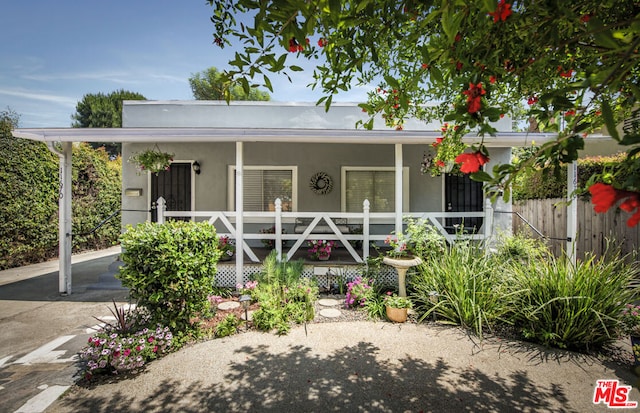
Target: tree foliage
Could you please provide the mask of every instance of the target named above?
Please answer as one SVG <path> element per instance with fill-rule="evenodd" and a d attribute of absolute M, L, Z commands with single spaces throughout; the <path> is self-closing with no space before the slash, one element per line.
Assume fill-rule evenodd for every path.
<path fill-rule="evenodd" d="M 448 0 L 384 0 L 308 1 L 208 0 L 213 8 L 214 40 L 219 46 L 238 45 L 243 47 L 229 63 L 234 68 L 225 74 L 248 90 L 250 80 L 271 90 L 271 83 L 265 72 L 286 73 L 303 69 L 290 60 L 306 59 L 316 62 L 312 87 L 321 89 L 325 95 L 317 102 L 330 106 L 334 95 L 357 84 L 374 85 L 367 102 L 360 105 L 372 118 L 362 126 L 372 128 L 373 116 L 381 113 L 388 125 L 400 129 L 406 117 L 451 122 L 466 132 L 477 134 L 477 143 L 470 149 L 483 156 L 488 155 L 483 138 L 496 132 L 490 124 L 523 100 L 528 103 L 526 117 L 534 120 L 542 131 L 557 132 L 557 139 L 542 146 L 528 164 L 545 169 L 553 169 L 577 159 L 586 135 L 605 124 L 613 139 L 628 147 L 627 156 L 618 170 L 630 172 L 624 180 L 614 174 L 607 177 L 595 175 L 590 182 L 603 181 L 618 195 L 615 200 L 627 196 L 629 211 L 640 217 L 640 122 L 630 122 L 621 134 L 615 126 L 630 116 L 640 97 L 640 14 L 640 7 L 636 1 L 560 0 L 554 2 L 489 0 L 478 1 Z M 498 165 L 489 173 L 480 170 L 472 175 L 474 179 L 485 182 L 487 190 L 495 196 L 502 191 L 508 199 L 511 182 L 523 166 Z M 462 157 L 457 162 L 471 161 L 477 157 Z M 424 106 L 430 102 L 439 102 L 434 106 Z"/>
<path fill-rule="evenodd" d="M 76 106 L 76 112 L 71 116 L 73 120 L 72 127 L 81 128 L 118 128 L 122 127 L 122 112 L 123 100 L 147 100 L 144 96 L 138 93 L 127 91 L 121 89 L 107 94 L 100 93 L 94 94 L 85 94 L 82 99 Z M 121 144 L 111 143 L 90 143 L 93 148 L 104 147 L 113 156 L 118 156 L 121 152 Z"/>
<path fill-rule="evenodd" d="M 261 91 L 253 87 L 246 92 L 240 85 L 229 86 L 224 83 L 228 81 L 223 74 L 218 71 L 214 66 L 193 75 L 188 79 L 193 95 L 196 100 L 236 100 L 259 101 L 266 101 L 270 100 L 270 95 L 266 92 Z"/>

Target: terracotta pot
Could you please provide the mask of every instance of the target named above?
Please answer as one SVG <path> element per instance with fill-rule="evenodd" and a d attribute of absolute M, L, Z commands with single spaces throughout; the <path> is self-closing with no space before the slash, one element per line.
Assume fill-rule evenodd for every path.
<path fill-rule="evenodd" d="M 393 322 L 402 323 L 406 322 L 408 315 L 408 308 L 394 308 L 386 305 L 386 315 L 389 320 Z"/>

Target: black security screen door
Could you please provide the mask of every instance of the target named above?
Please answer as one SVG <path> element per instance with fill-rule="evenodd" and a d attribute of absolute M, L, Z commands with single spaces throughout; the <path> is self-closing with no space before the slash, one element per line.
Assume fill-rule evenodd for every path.
<path fill-rule="evenodd" d="M 152 221 L 157 222 L 156 200 L 161 196 L 166 200 L 166 211 L 191 211 L 191 163 L 172 163 L 169 171 L 164 171 L 151 175 L 151 199 Z M 180 218 L 178 219 L 188 220 L 188 218 Z"/>
<path fill-rule="evenodd" d="M 470 212 L 483 211 L 483 207 L 484 197 L 481 182 L 471 180 L 468 175 L 445 174 L 445 206 L 446 212 Z M 467 218 L 446 218 L 446 228 L 449 233 L 455 233 L 457 228 L 459 229 L 463 224 L 465 232 L 477 232 L 480 228 L 483 222 L 483 217 L 469 217 Z"/>

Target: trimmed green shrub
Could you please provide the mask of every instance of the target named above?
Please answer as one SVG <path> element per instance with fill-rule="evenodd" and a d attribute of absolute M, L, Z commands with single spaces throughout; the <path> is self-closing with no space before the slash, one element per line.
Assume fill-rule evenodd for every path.
<path fill-rule="evenodd" d="M 508 285 L 512 292 L 509 306 L 513 325 L 520 330 L 526 339 L 549 346 L 579 350 L 587 350 L 596 349 L 611 343 L 617 338 L 620 316 L 625 305 L 633 300 L 635 292 L 630 286 L 637 271 L 627 264 L 617 255 L 598 258 L 591 256 L 574 266 L 566 259 L 556 259 L 550 256 L 545 260 L 530 261 L 527 265 L 515 264 L 508 270 L 513 274 Z"/>
<path fill-rule="evenodd" d="M 0 199 L 4 200 L 0 204 L 0 269 L 5 269 L 46 260 L 56 256 L 58 245 L 58 158 L 50 152 L 44 143 L 15 138 L 9 134 L 0 134 Z"/>
<path fill-rule="evenodd" d="M 4 200 L 0 206 L 0 270 L 43 261 L 58 256 L 58 210 L 59 188 L 58 159 L 44 143 L 12 137 L 6 128 L 0 128 L 0 198 Z M 118 242 L 121 224 L 118 215 L 92 234 L 87 236 L 78 235 L 91 231 L 107 217 L 121 208 L 121 159 L 110 160 L 104 149 L 93 150 L 86 143 L 73 146 L 72 178 L 73 208 L 73 251 L 78 251 L 108 247 Z"/>
<path fill-rule="evenodd" d="M 179 334 L 199 336 L 199 325 L 193 321 L 202 314 L 208 312 L 210 304 L 208 298 L 212 294 L 217 262 L 220 256 L 215 228 L 207 222 L 170 221 L 164 224 L 144 223 L 128 228 L 121 238 L 123 266 L 117 276 L 130 291 L 131 297 L 148 310 L 152 322 L 168 326 L 178 338 Z"/>
<path fill-rule="evenodd" d="M 528 168 L 517 176 L 512 189 L 513 199 L 516 200 L 558 198 L 566 197 L 567 181 L 567 169 L 566 166 L 560 169 L 556 175 L 553 171 L 543 172 L 540 170 Z M 587 183 L 593 174 L 602 174 L 606 172 L 615 170 L 626 156 L 623 152 L 619 154 L 608 156 L 594 156 L 578 160 L 578 187 L 584 187 Z M 624 181 L 627 176 L 621 175 L 620 181 Z"/>

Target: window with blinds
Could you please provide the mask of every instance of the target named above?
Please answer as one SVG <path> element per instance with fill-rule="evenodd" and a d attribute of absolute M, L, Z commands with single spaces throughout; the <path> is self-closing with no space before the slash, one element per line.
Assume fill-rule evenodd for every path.
<path fill-rule="evenodd" d="M 292 211 L 293 207 L 294 193 L 295 167 L 278 168 L 268 167 L 248 166 L 244 168 L 244 211 L 271 211 L 275 210 L 275 200 L 279 197 L 282 201 L 282 207 L 283 211 Z M 235 194 L 232 189 L 235 188 L 235 167 L 231 167 L 231 171 L 230 188 L 233 193 L 234 202 L 231 208 L 235 209 Z"/>
<path fill-rule="evenodd" d="M 370 204 L 370 212 L 395 212 L 395 169 L 392 167 L 342 167 L 342 210 L 346 212 L 362 212 L 364 199 L 368 199 Z M 409 197 L 408 174 L 408 167 L 403 167 L 403 210 L 408 204 Z"/>
<path fill-rule="evenodd" d="M 359 170 L 347 170 L 345 174 L 345 180 L 346 212 L 361 212 L 364 199 L 369 199 L 371 212 L 393 212 L 395 207 L 395 175 L 393 171 Z"/>

